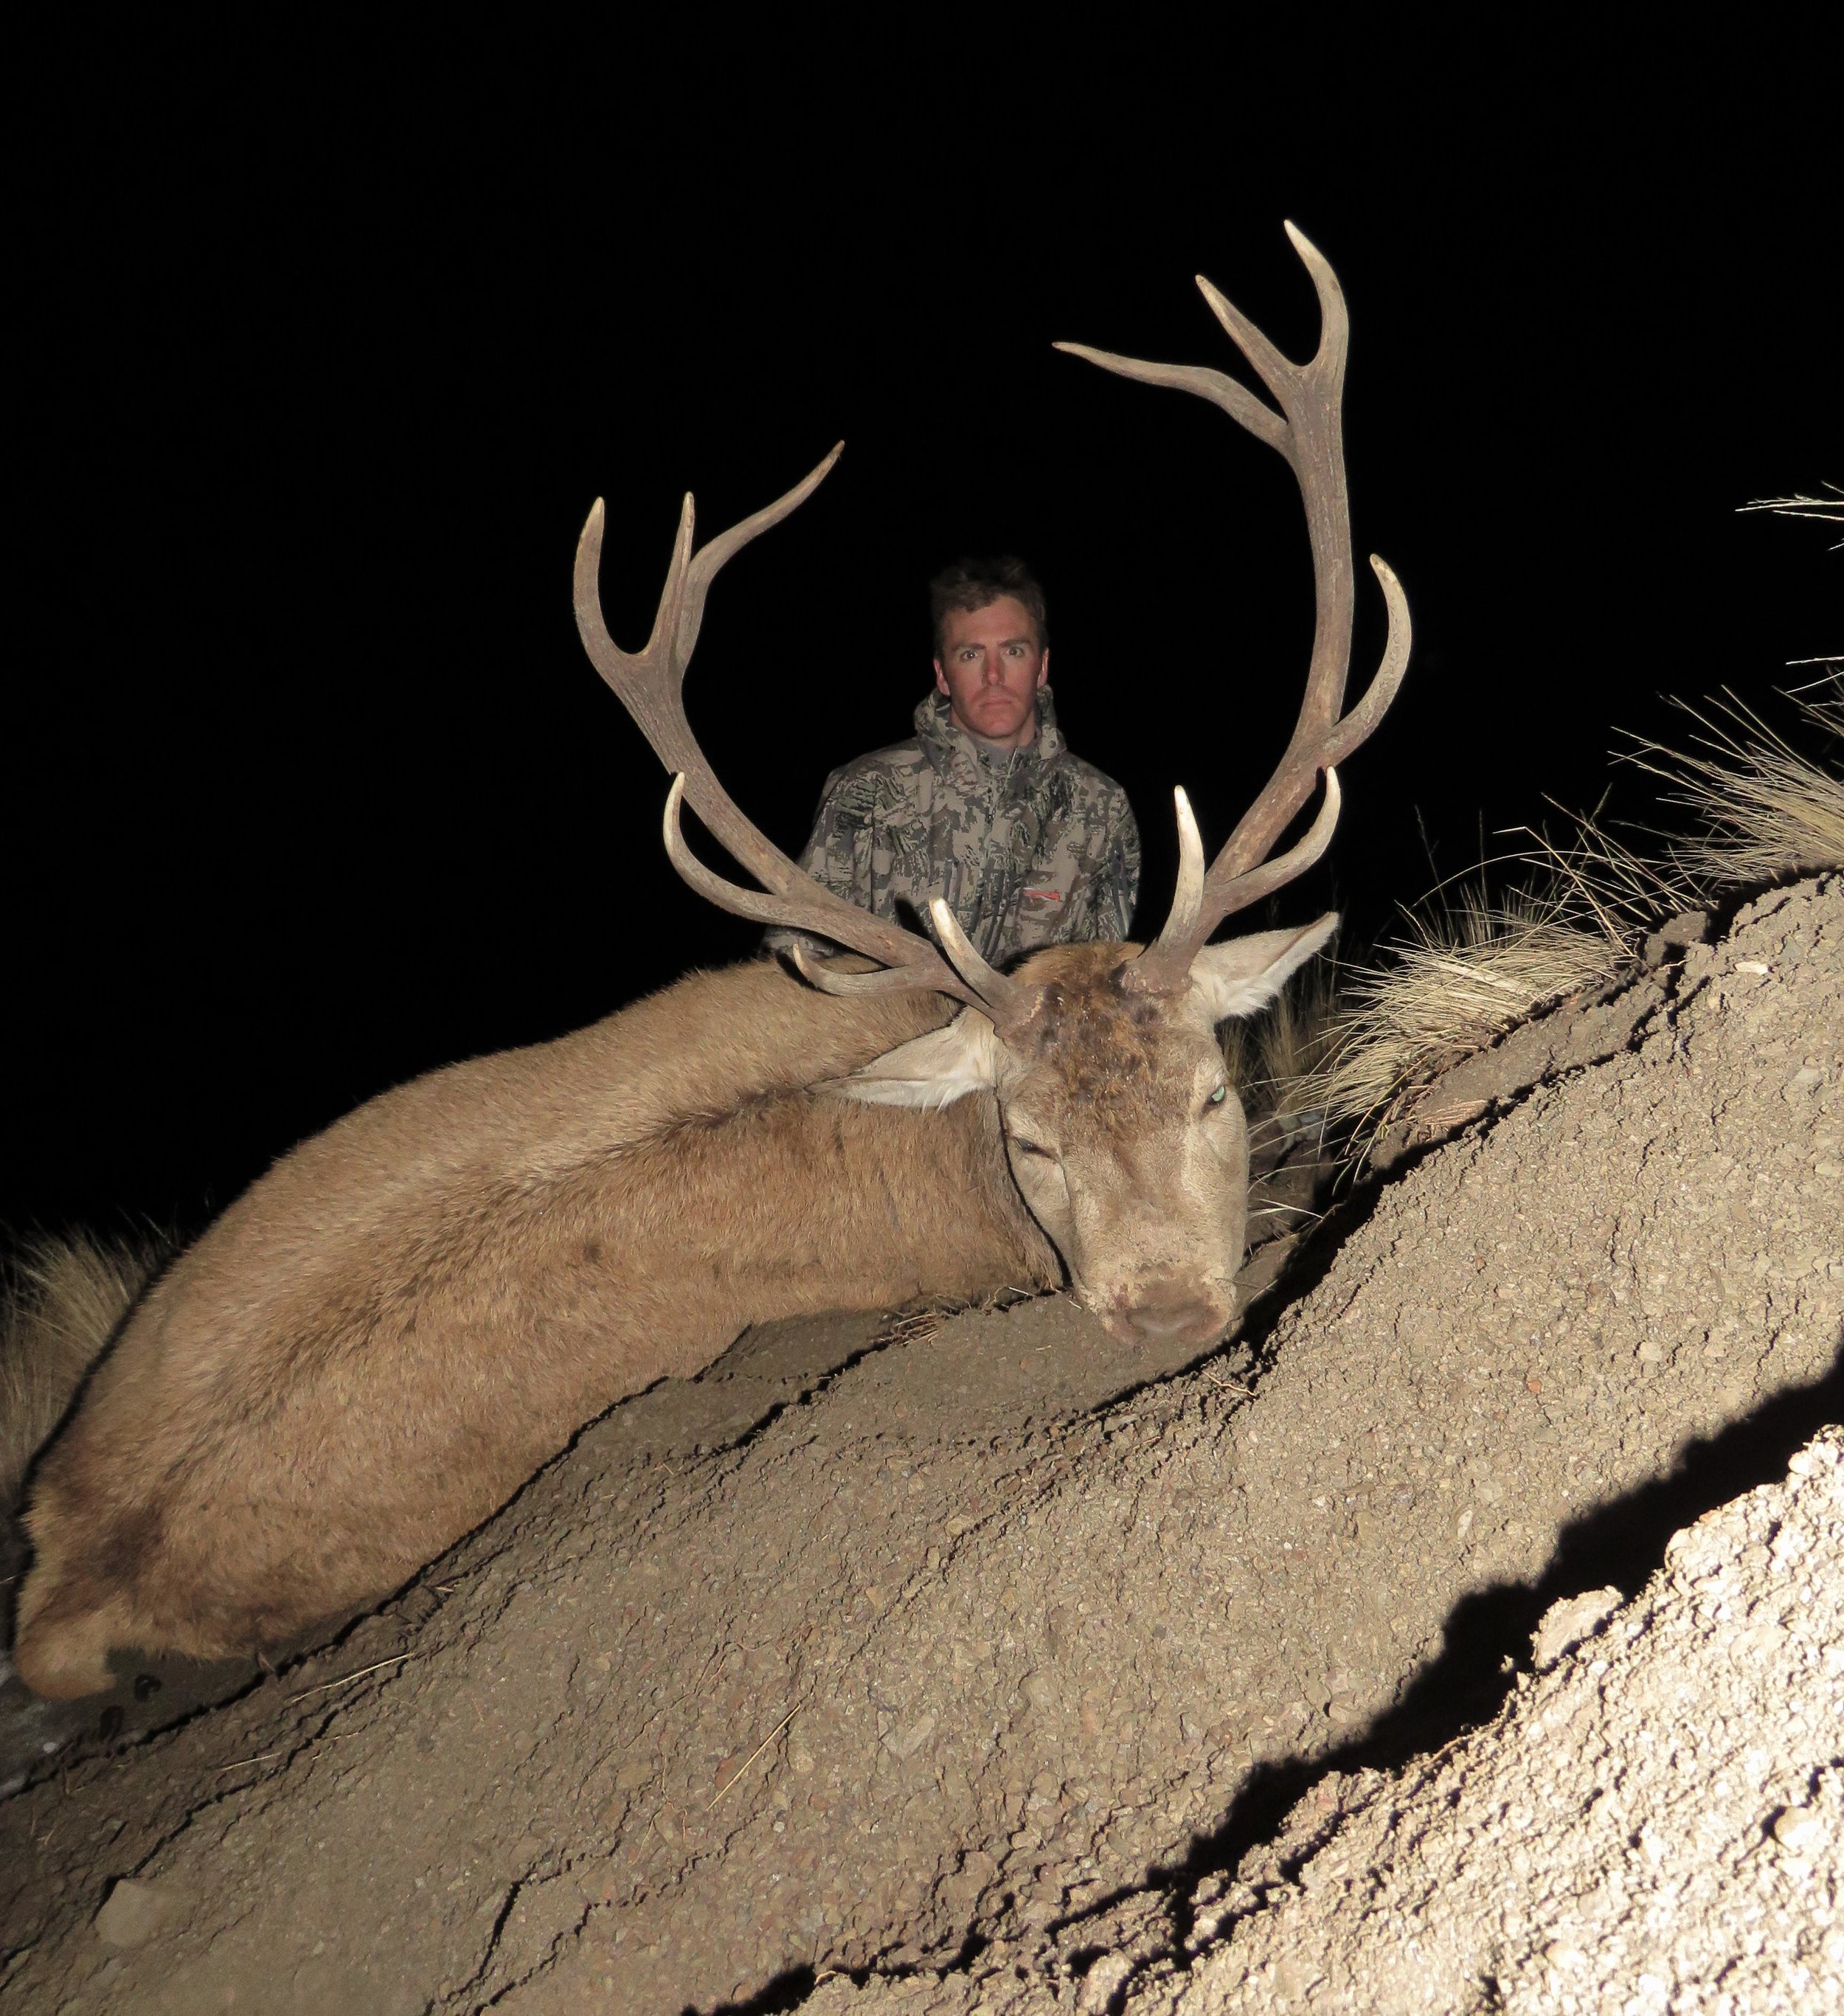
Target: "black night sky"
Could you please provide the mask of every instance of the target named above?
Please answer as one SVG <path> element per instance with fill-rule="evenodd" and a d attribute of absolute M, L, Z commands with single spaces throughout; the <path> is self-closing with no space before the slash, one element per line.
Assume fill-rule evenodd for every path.
<path fill-rule="evenodd" d="M 719 580 L 688 686 L 690 710 L 722 775 L 773 838 L 798 848 L 827 770 L 902 733 L 928 678 L 925 578 L 960 553 L 1017 550 L 1047 582 L 1058 704 L 1073 745 L 1128 787 L 1148 843 L 1141 926 L 1157 928 L 1172 885 L 1171 785 L 1185 783 L 1214 843 L 1260 783 L 1290 727 L 1310 635 L 1310 571 L 1296 492 L 1281 461 L 1198 401 L 1123 383 L 1051 351 L 1053 338 L 1240 369 L 1190 280 L 1203 271 L 1295 356 L 1316 340 L 1313 292 L 1280 229 L 1292 217 L 1333 261 L 1352 313 L 1347 441 L 1357 544 L 1396 567 L 1414 612 L 1417 655 L 1391 719 L 1345 770 L 1346 817 L 1333 862 L 1288 900 L 1302 916 L 1334 896 L 1363 935 L 1433 879 L 1473 859 L 1479 837 L 1600 798 L 1619 729 L 1675 732 L 1664 694 L 1768 696 L 1792 660 L 1839 647 L 1839 561 L 1824 527 L 1736 514 L 1738 505 L 1843 476 L 1839 230 L 1821 52 L 1767 12 L 1734 41 L 1615 49 L 1559 39 L 1472 53 L 1321 33 L 1255 49 L 1224 30 L 1141 49 L 1066 48 L 923 15 L 843 71 L 788 38 L 731 47 L 715 14 L 678 48 L 206 49 L 64 52 L 38 77 L 13 315 L 27 335 L 5 751 L 10 1032 L 0 1224 L 199 1225 L 289 1145 L 393 1082 L 463 1056 L 557 1035 L 753 939 L 679 884 L 657 837 L 666 778 L 579 650 L 568 599 L 574 539 L 594 496 L 610 502 L 604 603 L 621 642 L 644 639 L 686 488 L 709 533 L 778 495 L 843 435 L 847 454 L 816 498 Z M 1375 661 L 1381 599 L 1365 587 L 1354 686 Z M 1615 812 L 1647 815 L 1644 779 L 1615 772 Z"/>

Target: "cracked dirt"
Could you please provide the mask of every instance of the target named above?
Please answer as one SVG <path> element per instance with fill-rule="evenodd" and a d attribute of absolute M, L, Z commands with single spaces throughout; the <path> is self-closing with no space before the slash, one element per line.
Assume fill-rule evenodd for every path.
<path fill-rule="evenodd" d="M 1495 1810 L 1490 1744 L 1537 1715 L 1561 1785 L 1627 1769 L 1598 1742 L 1579 1652 L 1519 1689 L 1502 1669 L 1558 1599 L 1643 1589 L 1673 1530 L 1781 1472 L 1837 1406 L 1844 1273 L 1844 886 L 1836 880 L 1766 897 L 1641 992 L 1604 1062 L 1558 1047 L 1561 1073 L 1352 1199 L 1305 1257 L 1295 1298 L 1201 1365 L 1129 1359 L 1061 1297 L 947 1319 L 931 1334 L 875 1347 L 876 1319 L 837 1318 L 753 1335 L 703 1379 L 616 1408 L 492 1521 L 335 1646 L 175 1728 L 146 1732 L 167 1692 L 62 1747 L 0 1809 L 9 2011 L 675 2011 L 902 2002 L 916 2011 L 1339 2003 L 1377 1951 L 1333 1938 L 1441 1941 L 1446 1883 L 1392 1888 L 1390 1815 L 1450 1784 L 1476 1881 L 1513 1887 L 1539 1834 L 1578 1855 L 1591 1827 L 1522 1828 Z M 1646 2008 L 1655 2006 L 1638 1942 L 1614 1960 L 1536 1889 L 1470 1974 L 1406 1975 L 1403 2007 L 1558 2007 L 1575 1951 Z M 1829 1910 L 1837 1884 L 1835 1731 L 1782 1719 L 1759 1737 L 1776 1777 L 1806 1767 Z M 1665 1644 L 1663 1585 L 1603 1628 Z M 1767 1671 L 1786 1663 L 1777 1613 L 1749 1619 Z M 1670 1700 L 1679 1733 L 1721 1718 L 1694 1690 Z M 1486 1732 L 1389 1777 L 1476 1723 Z M 1723 1753 L 1680 1741 L 1686 1769 Z M 1353 1885 L 1370 1914 L 1329 1909 Z"/>

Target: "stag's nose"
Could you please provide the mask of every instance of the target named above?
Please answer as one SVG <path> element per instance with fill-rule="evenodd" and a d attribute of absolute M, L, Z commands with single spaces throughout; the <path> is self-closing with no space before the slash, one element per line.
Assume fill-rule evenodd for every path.
<path fill-rule="evenodd" d="M 1226 1327 L 1230 1312 L 1201 1294 L 1191 1284 L 1174 1283 L 1154 1285 L 1119 1305 L 1118 1314 L 1136 1341 L 1148 1343 L 1175 1338 L 1204 1342 L 1211 1341 Z"/>

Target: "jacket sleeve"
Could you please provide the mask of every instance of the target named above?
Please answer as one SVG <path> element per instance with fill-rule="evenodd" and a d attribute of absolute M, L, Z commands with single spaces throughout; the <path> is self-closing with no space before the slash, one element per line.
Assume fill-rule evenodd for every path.
<path fill-rule="evenodd" d="M 1120 940 L 1128 938 L 1137 900 L 1141 869 L 1141 845 L 1136 822 L 1125 794 L 1117 789 L 1118 812 L 1111 823 L 1094 893 L 1093 914 L 1100 936 Z"/>
<path fill-rule="evenodd" d="M 870 832 L 866 815 L 867 796 L 862 783 L 848 768 L 836 771 L 829 777 L 816 814 L 812 831 L 798 859 L 802 869 L 834 893 L 864 908 L 870 907 Z"/>
<path fill-rule="evenodd" d="M 863 908 L 870 908 L 870 831 L 862 807 L 864 795 L 848 767 L 835 772 L 827 780 L 808 841 L 798 859 L 802 869 L 834 894 Z M 839 949 L 834 943 L 811 934 L 773 926 L 764 934 L 764 949 L 773 954 L 785 951 L 797 943 L 817 955 L 827 956 Z"/>

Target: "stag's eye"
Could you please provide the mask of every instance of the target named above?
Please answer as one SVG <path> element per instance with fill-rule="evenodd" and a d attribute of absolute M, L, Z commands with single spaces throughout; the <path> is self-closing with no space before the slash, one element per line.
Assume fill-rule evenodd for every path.
<path fill-rule="evenodd" d="M 1221 1107 L 1227 1099 L 1227 1085 L 1219 1084 L 1208 1097 L 1206 1105 L 1210 1107 Z"/>
<path fill-rule="evenodd" d="M 1054 1159 L 1051 1151 L 1040 1144 L 1017 1134 L 1010 1136 L 1011 1144 L 1015 1150 L 1024 1154 L 1051 1160 Z"/>

